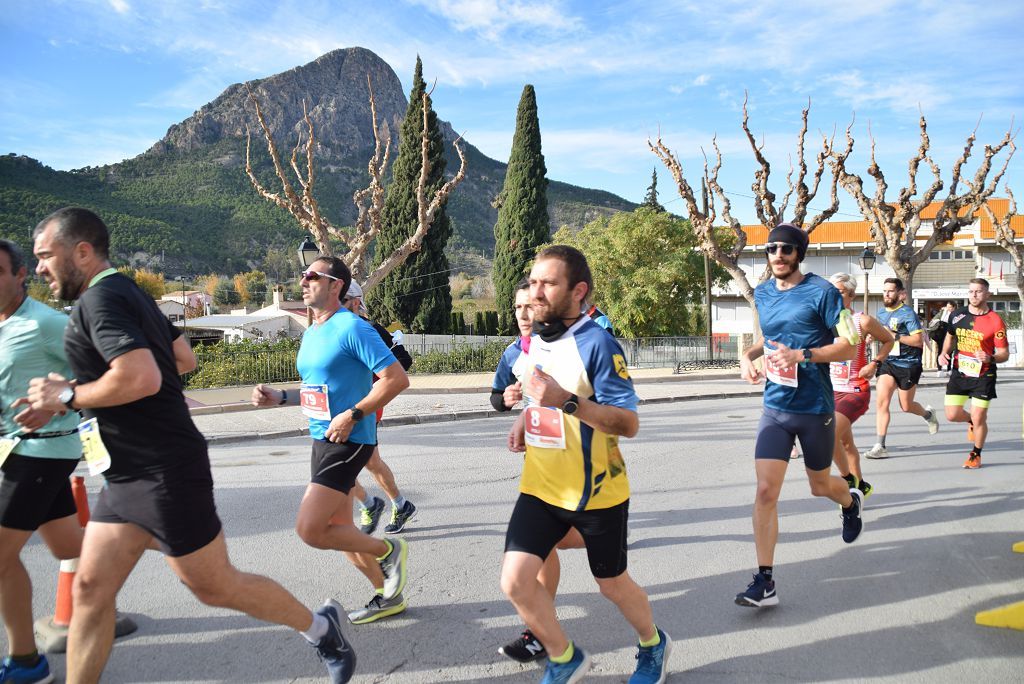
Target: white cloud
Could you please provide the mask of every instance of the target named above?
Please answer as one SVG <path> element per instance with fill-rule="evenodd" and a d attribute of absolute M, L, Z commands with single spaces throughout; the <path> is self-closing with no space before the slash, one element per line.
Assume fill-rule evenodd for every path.
<path fill-rule="evenodd" d="M 708 84 L 711 80 L 711 76 L 708 74 L 701 74 L 692 81 L 692 85 L 697 86 L 703 86 Z"/>
<path fill-rule="evenodd" d="M 477 32 L 490 39 L 496 39 L 513 27 L 518 31 L 528 28 L 537 29 L 547 32 L 577 30 L 583 24 L 579 19 L 563 12 L 558 3 L 527 0 L 427 0 L 420 2 L 424 8 L 447 19 L 457 31 L 464 32 L 470 31 Z"/>
<path fill-rule="evenodd" d="M 112 8 L 116 12 L 123 15 L 131 12 L 131 7 L 127 1 L 128 0 L 109 0 L 109 3 Z"/>
<path fill-rule="evenodd" d="M 858 69 L 831 76 L 827 76 L 821 81 L 833 87 L 836 97 L 846 100 L 856 109 L 884 107 L 899 112 L 921 108 L 927 111 L 933 111 L 952 100 L 952 95 L 947 89 L 931 85 L 921 74 L 911 77 L 901 76 L 881 82 L 866 79 Z"/>

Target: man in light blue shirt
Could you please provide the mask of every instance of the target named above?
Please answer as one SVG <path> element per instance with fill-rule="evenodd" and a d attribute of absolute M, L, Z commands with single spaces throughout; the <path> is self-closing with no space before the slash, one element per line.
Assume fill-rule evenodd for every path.
<path fill-rule="evenodd" d="M 70 410 L 61 414 L 31 408 L 26 398 L 30 379 L 54 372 L 68 378 L 72 376 L 62 345 L 67 316 L 27 296 L 25 286 L 27 271 L 21 250 L 11 241 L 0 240 L 0 432 L 4 442 L 0 449 L 2 477 L 0 481 L 0 595 L 10 652 L 0 668 L 0 681 L 49 681 L 49 663 L 36 650 L 32 617 L 32 591 L 29 576 L 20 559 L 20 551 L 37 529 L 55 557 L 63 561 L 79 557 L 82 538 L 69 478 L 81 457 L 81 445 L 76 429 L 79 414 Z"/>

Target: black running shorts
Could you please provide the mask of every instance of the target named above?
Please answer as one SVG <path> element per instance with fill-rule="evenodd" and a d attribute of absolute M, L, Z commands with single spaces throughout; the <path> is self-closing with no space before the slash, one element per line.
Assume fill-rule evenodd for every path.
<path fill-rule="evenodd" d="M 783 412 L 765 407 L 759 424 L 755 452 L 755 459 L 771 459 L 789 461 L 795 440 L 799 438 L 805 466 L 809 470 L 819 471 L 829 469 L 832 463 L 835 429 L 835 421 L 834 414 L 803 414 Z"/>
<path fill-rule="evenodd" d="M 41 458 L 10 454 L 2 466 L 2 480 L 0 484 L 0 527 L 25 531 L 34 531 L 44 524 L 76 513 L 76 506 L 73 497 L 69 479 L 78 464 L 78 459 Z"/>
<path fill-rule="evenodd" d="M 187 463 L 162 472 L 146 474 L 131 480 L 105 483 L 92 512 L 91 521 L 106 523 L 130 523 L 142 528 L 156 539 L 166 556 L 180 557 L 202 549 L 215 539 L 221 530 L 221 523 L 217 515 L 213 495 L 213 483 L 208 461 L 202 460 Z"/>
<path fill-rule="evenodd" d="M 613 578 L 622 574 L 627 568 L 627 558 L 628 500 L 611 508 L 579 511 L 570 511 L 547 503 L 532 495 L 520 494 L 508 525 L 504 550 L 528 553 L 546 559 L 556 545 L 572 527 L 576 528 L 584 540 L 592 573 L 595 578 Z"/>
<path fill-rule="evenodd" d="M 362 444 L 351 442 L 334 443 L 324 440 L 313 440 L 311 459 L 311 482 L 348 494 L 355 482 L 358 475 L 372 456 L 376 444 Z"/>
<path fill-rule="evenodd" d="M 963 375 L 958 369 L 954 368 L 951 372 L 945 392 L 946 395 L 959 395 L 984 400 L 991 400 L 996 398 L 996 378 L 995 374 L 982 376 L 976 378 Z"/>
<path fill-rule="evenodd" d="M 900 390 L 907 391 L 918 384 L 922 373 L 922 364 L 916 364 L 909 367 L 897 366 L 888 361 L 883 361 L 878 364 L 876 372 L 876 378 L 885 375 L 891 375 L 896 381 L 897 385 Z"/>

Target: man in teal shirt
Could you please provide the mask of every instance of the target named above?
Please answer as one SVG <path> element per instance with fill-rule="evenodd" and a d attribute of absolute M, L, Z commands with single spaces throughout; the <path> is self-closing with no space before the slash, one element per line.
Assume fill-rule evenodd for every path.
<path fill-rule="evenodd" d="M 25 283 L 27 272 L 21 250 L 11 241 L 0 240 L 0 430 L 3 440 L 0 450 L 0 606 L 9 641 L 10 654 L 0 667 L 0 682 L 51 681 L 47 659 L 36 651 L 32 617 L 32 592 L 30 580 L 19 553 L 36 529 L 57 559 L 65 560 L 79 557 L 82 539 L 69 479 L 81 456 L 81 445 L 76 430 L 79 415 L 72 410 L 59 414 L 31 408 L 26 398 L 30 379 L 54 372 L 66 377 L 72 376 L 63 348 L 63 334 L 69 317 L 27 296 Z"/>

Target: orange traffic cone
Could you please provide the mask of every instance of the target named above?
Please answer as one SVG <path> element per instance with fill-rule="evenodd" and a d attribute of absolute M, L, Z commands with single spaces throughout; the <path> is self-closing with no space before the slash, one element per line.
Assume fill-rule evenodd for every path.
<path fill-rule="evenodd" d="M 57 591 L 55 602 L 55 612 L 53 616 L 37 620 L 34 626 L 37 645 L 42 651 L 49 653 L 62 653 L 66 651 L 68 629 L 72 615 L 72 591 L 78 558 L 60 561 Z M 84 528 L 90 520 L 90 513 L 87 494 L 83 476 L 72 476 L 71 481 L 72 494 L 75 501 L 79 523 Z M 115 638 L 135 632 L 137 626 L 131 618 L 119 614 L 115 626 Z"/>

